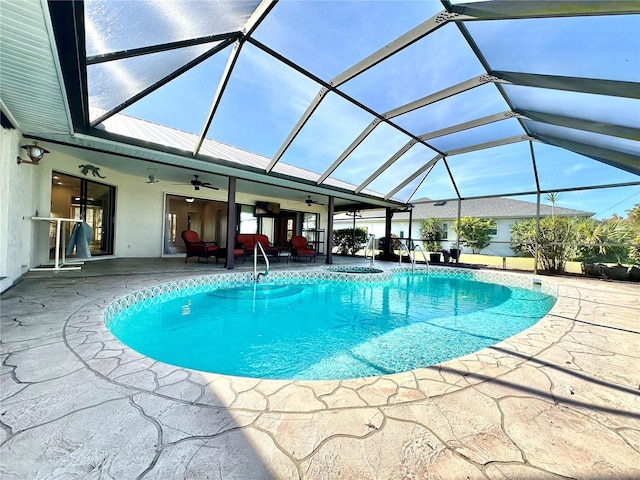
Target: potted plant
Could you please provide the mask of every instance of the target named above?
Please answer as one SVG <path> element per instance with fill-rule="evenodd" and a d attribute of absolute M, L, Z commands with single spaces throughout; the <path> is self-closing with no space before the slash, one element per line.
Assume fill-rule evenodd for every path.
<path fill-rule="evenodd" d="M 433 218 L 428 218 L 421 221 L 419 233 L 426 251 L 430 252 L 429 256 L 432 263 L 439 263 L 441 260 L 441 244 L 444 228 L 442 223 L 439 219 Z"/>
<path fill-rule="evenodd" d="M 449 249 L 450 256 L 452 261 L 457 263 L 459 260 L 461 249 L 457 248 L 456 244 L 452 244 L 450 250 Z"/>

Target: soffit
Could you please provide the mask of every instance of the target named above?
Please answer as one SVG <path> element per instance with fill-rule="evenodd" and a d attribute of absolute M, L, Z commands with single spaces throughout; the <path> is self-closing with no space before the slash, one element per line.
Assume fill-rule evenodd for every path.
<path fill-rule="evenodd" d="M 5 113 L 24 134 L 41 136 L 52 135 L 69 135 L 73 130 L 67 108 L 66 92 L 60 79 L 56 47 L 50 35 L 50 24 L 46 2 L 20 1 L 2 1 L 0 5 L 0 30 L 1 34 L 0 51 L 0 97 Z"/>

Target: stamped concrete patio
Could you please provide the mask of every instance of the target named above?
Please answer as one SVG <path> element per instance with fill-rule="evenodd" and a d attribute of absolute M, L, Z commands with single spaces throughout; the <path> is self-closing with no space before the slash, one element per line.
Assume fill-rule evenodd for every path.
<path fill-rule="evenodd" d="M 314 382 L 270 381 L 222 376 L 181 369 L 145 358 L 116 341 L 104 327 L 103 312 L 114 299 L 151 285 L 218 272 L 229 273 L 220 265 L 184 264 L 182 259 L 114 259 L 87 263 L 80 272 L 32 272 L 1 296 L 1 343 L 0 476 L 4 479 L 263 479 L 640 479 L 640 289 L 637 284 L 559 277 L 560 296 L 552 312 L 533 327 L 493 347 L 443 364 L 400 374 L 358 380 Z M 281 263 L 272 268 L 324 268 L 323 264 Z M 246 263 L 236 271 L 252 268 Z"/>

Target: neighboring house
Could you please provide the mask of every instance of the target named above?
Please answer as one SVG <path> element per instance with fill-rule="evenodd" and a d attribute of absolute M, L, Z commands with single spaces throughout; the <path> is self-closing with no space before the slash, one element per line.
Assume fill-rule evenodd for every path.
<path fill-rule="evenodd" d="M 461 218 L 465 216 L 495 220 L 495 228 L 491 236 L 491 244 L 482 250 L 481 254 L 501 256 L 513 256 L 514 252 L 510 249 L 511 226 L 519 221 L 536 217 L 536 203 L 500 197 L 468 200 L 463 200 L 461 207 Z M 411 221 L 411 238 L 415 241 L 420 239 L 420 222 L 427 218 L 440 218 L 445 226 L 444 238 L 441 243 L 444 250 L 456 245 L 457 237 L 453 227 L 458 217 L 458 201 L 439 202 L 426 198 L 412 202 L 414 206 Z M 370 234 L 374 234 L 378 238 L 385 236 L 385 210 L 367 210 L 356 213 L 356 226 L 366 228 Z M 583 211 L 540 204 L 540 217 L 554 215 L 574 217 L 590 217 L 595 213 Z M 409 211 L 393 213 L 391 233 L 401 238 L 409 238 Z M 334 229 L 353 228 L 353 215 L 342 213 L 334 217 Z M 470 248 L 463 247 L 462 250 L 470 253 Z"/>

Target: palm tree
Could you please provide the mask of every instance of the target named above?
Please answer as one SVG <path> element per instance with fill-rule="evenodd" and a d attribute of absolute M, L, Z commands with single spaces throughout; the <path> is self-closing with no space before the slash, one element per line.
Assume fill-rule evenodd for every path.
<path fill-rule="evenodd" d="M 558 200 L 559 200 L 560 196 L 560 194 L 556 192 L 551 192 L 546 195 L 547 200 L 551 202 L 552 206 L 552 217 L 556 216 L 555 215 L 555 205 Z"/>

